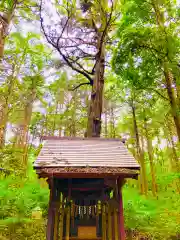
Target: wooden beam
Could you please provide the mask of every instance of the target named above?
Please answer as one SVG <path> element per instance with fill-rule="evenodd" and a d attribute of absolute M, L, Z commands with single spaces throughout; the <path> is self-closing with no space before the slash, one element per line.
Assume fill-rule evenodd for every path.
<path fill-rule="evenodd" d="M 126 178 L 131 178 L 136 179 L 138 178 L 138 174 L 126 173 L 110 173 L 106 172 L 102 173 L 82 173 L 66 172 L 68 173 L 62 172 L 58 172 L 60 173 L 55 172 L 47 173 L 48 172 L 43 172 L 43 170 L 39 170 L 41 169 L 37 170 L 36 171 L 40 178 L 47 178 L 53 175 L 55 177 L 60 179 L 65 178 L 106 178 L 108 176 L 114 178 L 119 178 L 117 177 Z"/>

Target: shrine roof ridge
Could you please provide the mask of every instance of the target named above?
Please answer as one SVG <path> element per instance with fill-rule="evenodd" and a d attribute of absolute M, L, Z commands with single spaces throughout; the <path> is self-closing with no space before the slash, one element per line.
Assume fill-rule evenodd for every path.
<path fill-rule="evenodd" d="M 109 138 L 93 137 L 66 137 L 62 136 L 64 137 L 54 136 L 41 136 L 41 140 L 91 140 L 106 141 L 118 141 L 124 143 L 125 143 L 126 139 L 122 138 Z"/>

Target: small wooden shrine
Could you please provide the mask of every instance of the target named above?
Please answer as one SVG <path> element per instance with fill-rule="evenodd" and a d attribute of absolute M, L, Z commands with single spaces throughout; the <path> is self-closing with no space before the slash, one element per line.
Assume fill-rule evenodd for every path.
<path fill-rule="evenodd" d="M 125 234 L 123 213 L 122 188 L 126 178 L 137 178 L 138 175 L 139 165 L 120 140 L 113 139 L 91 138 L 44 137 L 45 142 L 39 155 L 34 164 L 36 171 L 40 178 L 47 178 L 50 190 L 50 195 L 47 226 L 47 240 L 71 240 L 69 239 L 93 240 L 97 239 L 104 240 L 125 240 Z"/>

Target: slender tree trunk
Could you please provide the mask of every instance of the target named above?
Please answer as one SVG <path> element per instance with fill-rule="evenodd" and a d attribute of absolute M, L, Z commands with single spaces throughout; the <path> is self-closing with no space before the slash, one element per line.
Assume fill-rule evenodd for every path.
<path fill-rule="evenodd" d="M 3 147 L 5 143 L 6 128 L 7 124 L 8 116 L 8 105 L 6 105 L 4 104 L 1 109 L 0 125 L 0 148 L 4 148 Z"/>
<path fill-rule="evenodd" d="M 167 132 L 166 136 L 168 143 L 169 150 L 171 151 L 171 156 L 168 158 L 170 159 L 171 171 L 174 171 L 178 173 L 180 172 L 180 166 L 178 157 L 175 145 L 173 138 L 172 130 L 171 127 L 171 123 L 168 122 L 168 134 Z M 178 193 L 180 194 L 180 180 L 178 177 L 177 180 L 175 182 Z"/>
<path fill-rule="evenodd" d="M 172 129 L 171 124 L 168 120 L 167 122 L 168 124 L 169 140 L 169 141 L 171 145 L 173 156 L 174 161 L 173 161 L 174 163 L 173 164 L 177 172 L 180 172 L 180 166 L 179 159 L 177 153 L 176 148 L 175 144 L 176 145 L 173 138 L 173 133 Z"/>
<path fill-rule="evenodd" d="M 145 116 L 144 121 L 144 127 L 146 134 L 146 138 L 148 153 L 150 164 L 150 168 L 152 180 L 152 190 L 153 196 L 156 196 L 157 194 L 157 188 L 155 173 L 154 160 L 153 153 L 152 140 L 148 130 L 147 124 L 147 120 Z"/>
<path fill-rule="evenodd" d="M 45 136 L 48 136 L 48 113 L 46 113 L 45 118 L 44 126 L 45 130 L 44 132 Z"/>
<path fill-rule="evenodd" d="M 59 127 L 59 137 L 63 136 L 62 135 L 62 129 L 63 128 Z"/>
<path fill-rule="evenodd" d="M 157 138 L 157 144 L 155 150 L 158 157 L 158 161 L 160 162 L 162 168 L 163 166 L 164 168 L 164 157 L 163 152 L 160 147 L 161 143 L 161 137 L 158 131 Z"/>
<path fill-rule="evenodd" d="M 114 110 L 112 106 L 111 108 L 110 111 L 111 115 L 110 118 L 111 126 L 110 124 L 111 128 L 111 138 L 115 138 L 116 137 L 115 124 L 114 114 Z"/>
<path fill-rule="evenodd" d="M 40 133 L 40 137 L 39 135 L 40 139 L 40 144 L 41 144 L 43 140 L 42 137 L 43 135 L 44 137 L 45 127 L 45 123 L 43 119 L 42 124 L 40 124 L 40 130 L 41 128 Z"/>
<path fill-rule="evenodd" d="M 105 129 L 104 128 L 105 132 L 105 138 L 109 137 L 108 136 L 108 118 L 107 120 L 108 116 L 108 111 L 106 108 L 105 113 L 105 127 L 104 125 Z"/>
<path fill-rule="evenodd" d="M 54 117 L 53 126 L 53 130 L 52 128 L 53 133 L 53 137 L 55 135 L 56 127 L 56 119 L 58 111 L 58 100 L 56 103 L 55 109 L 56 108 Z"/>
<path fill-rule="evenodd" d="M 141 181 L 141 185 L 142 189 L 141 190 L 142 194 L 148 195 L 147 194 L 147 186 L 146 171 L 146 167 L 145 165 L 143 153 L 140 146 L 140 141 L 139 132 L 137 124 L 135 108 L 134 104 L 132 103 L 131 107 L 132 109 L 133 120 L 134 130 L 136 140 L 136 144 L 137 156 L 141 166 L 141 175 L 140 173 Z"/>
<path fill-rule="evenodd" d="M 172 72 L 171 74 L 170 69 L 169 71 L 165 65 L 164 73 L 166 81 L 167 86 L 167 90 L 169 98 L 171 109 L 172 117 L 173 117 L 176 128 L 177 133 L 179 141 L 180 141 L 180 118 L 178 104 L 178 100 L 175 93 L 173 86 L 172 88 L 173 84 L 173 77 Z"/>
<path fill-rule="evenodd" d="M 97 56 L 97 62 L 95 68 L 95 74 L 93 82 L 90 104 L 88 120 L 87 129 L 87 137 L 100 137 L 101 129 L 101 120 L 102 108 L 103 96 L 104 80 L 105 60 L 105 46 L 103 41 L 102 43 L 102 34 L 104 33 L 98 33 L 98 41 L 97 46 L 98 52 L 96 58 Z"/>
<path fill-rule="evenodd" d="M 6 131 L 8 119 L 9 111 L 9 103 L 12 97 L 13 90 L 15 77 L 14 75 L 13 77 L 15 69 L 13 66 L 13 73 L 9 78 L 7 83 L 8 87 L 7 93 L 1 106 L 1 110 L 0 125 L 0 148 L 2 148 L 4 146 L 5 140 Z"/>
<path fill-rule="evenodd" d="M 11 76 L 8 77 L 7 80 L 8 89 L 3 101 L 2 100 L 2 105 L 3 107 L 1 112 L 0 131 L 0 147 L 1 149 L 4 145 L 6 132 L 7 122 L 8 122 L 9 108 L 9 104 L 12 98 L 13 91 L 15 79 L 16 79 L 18 75 L 25 58 L 27 49 L 24 49 L 24 51 L 20 60 L 20 63 L 17 65 L 13 64 L 12 68 L 12 72 Z"/>
<path fill-rule="evenodd" d="M 176 94 L 178 107 L 180 107 L 180 86 L 178 80 L 180 79 L 176 80 L 178 79 L 174 76 L 173 83 L 174 81 L 175 88 L 175 92 Z"/>
<path fill-rule="evenodd" d="M 31 120 L 33 104 L 36 97 L 36 91 L 37 90 L 33 89 L 31 94 L 28 100 L 28 101 L 25 106 L 24 113 L 24 118 L 22 126 L 23 132 L 22 130 L 22 135 L 20 141 L 19 146 L 23 148 L 27 143 L 28 134 L 30 122 Z"/>
<path fill-rule="evenodd" d="M 22 163 L 24 168 L 26 169 L 27 168 L 27 164 L 28 146 L 28 137 L 29 127 L 31 120 L 32 114 L 33 104 L 36 98 L 36 89 L 32 89 L 31 95 L 29 97 L 28 101 L 25 106 L 24 113 L 24 120 L 22 125 L 21 126 L 22 131 L 20 136 L 19 141 L 17 144 L 18 148 L 20 148 L 21 149 L 23 154 L 22 159 Z"/>
<path fill-rule="evenodd" d="M 77 102 L 77 95 L 75 90 L 73 97 L 73 99 L 74 105 L 72 115 L 72 136 L 75 137 L 76 135 L 76 116 Z"/>
<path fill-rule="evenodd" d="M 171 108 L 171 113 L 174 120 L 179 141 L 180 141 L 180 118 L 178 105 L 179 103 L 178 98 L 179 92 L 175 93 L 175 90 L 173 86 L 174 82 L 174 78 L 171 70 L 169 67 L 169 59 L 166 57 L 162 62 L 162 66 L 164 70 L 164 74 L 166 83 L 167 91 Z M 166 35 L 165 26 L 164 11 L 163 13 L 160 9 L 159 2 L 156 0 L 152 0 L 152 4 L 155 12 L 157 25 L 159 28 L 160 32 L 162 35 Z M 166 42 L 164 45 L 165 50 L 168 54 L 169 50 L 168 47 L 167 47 L 169 39 L 166 38 Z M 180 88 L 176 88 L 177 92 L 179 89 Z"/>
<path fill-rule="evenodd" d="M 9 9 L 0 16 L 0 61 L 3 58 L 4 54 L 4 52 L 5 40 L 8 33 L 9 26 L 13 17 L 15 9 L 17 5 L 18 0 L 13 0 L 12 2 L 11 0 L 11 5 L 10 9 Z"/>

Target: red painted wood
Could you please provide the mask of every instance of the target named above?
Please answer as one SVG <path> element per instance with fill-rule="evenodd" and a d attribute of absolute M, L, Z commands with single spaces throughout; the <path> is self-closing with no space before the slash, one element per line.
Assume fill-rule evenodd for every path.
<path fill-rule="evenodd" d="M 57 188 L 56 184 L 55 179 L 50 179 L 49 181 L 50 193 L 49 202 L 48 215 L 48 219 L 46 233 L 46 240 L 54 240 L 55 217 L 55 212 L 58 211 L 59 207 L 59 202 L 60 192 Z M 59 228 L 58 225 L 57 228 Z"/>
<path fill-rule="evenodd" d="M 119 191 L 119 236 L 120 240 L 125 240 L 125 232 L 124 221 L 123 206 L 122 190 L 122 187 Z"/>
<path fill-rule="evenodd" d="M 115 225 L 114 220 L 114 216 L 113 213 L 111 217 L 112 221 L 112 239 L 114 240 L 115 238 L 115 232 L 114 223 Z"/>
<path fill-rule="evenodd" d="M 52 179 L 49 180 L 50 193 L 49 202 L 48 215 L 48 219 L 46 233 L 46 239 L 49 240 L 53 240 L 54 236 L 54 219 L 55 215 L 54 217 L 53 204 L 55 203 L 53 203 L 55 192 L 54 180 Z"/>

